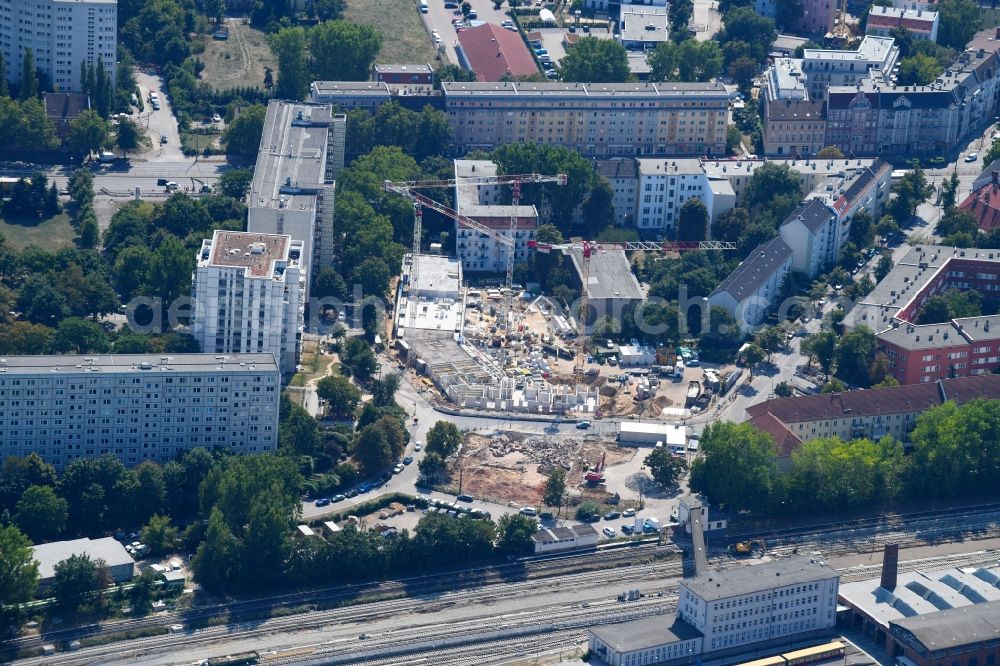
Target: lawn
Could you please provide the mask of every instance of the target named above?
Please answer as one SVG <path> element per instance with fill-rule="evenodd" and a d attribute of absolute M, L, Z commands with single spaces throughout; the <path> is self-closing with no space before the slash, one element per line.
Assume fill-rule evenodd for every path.
<path fill-rule="evenodd" d="M 252 87 L 263 88 L 265 67 L 270 67 L 276 80 L 278 72 L 276 63 L 264 33 L 236 20 L 228 21 L 230 31 L 228 40 L 214 40 L 210 36 L 206 37 L 204 52 L 198 56 L 205 65 L 201 80 L 218 89 L 227 89 L 237 87 Z"/>
<path fill-rule="evenodd" d="M 8 220 L 0 215 L 0 232 L 11 247 L 17 250 L 21 250 L 30 245 L 34 245 L 46 250 L 53 251 L 69 246 L 73 246 L 76 234 L 71 224 L 69 215 L 64 212 L 54 217 L 40 222 L 16 220 Z"/>
<path fill-rule="evenodd" d="M 417 9 L 417 3 L 412 0 L 348 0 L 344 18 L 352 22 L 373 25 L 382 34 L 382 46 L 376 58 L 375 63 L 431 63 L 435 60 L 436 54 Z"/>

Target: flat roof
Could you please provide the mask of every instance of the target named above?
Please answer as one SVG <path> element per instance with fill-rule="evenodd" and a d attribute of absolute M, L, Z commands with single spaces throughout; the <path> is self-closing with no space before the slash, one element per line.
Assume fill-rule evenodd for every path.
<path fill-rule="evenodd" d="M 433 74 L 433 68 L 428 64 L 375 64 L 374 67 L 376 73 L 388 74 L 386 73 L 403 74 L 409 73 L 426 74 Z"/>
<path fill-rule="evenodd" d="M 483 201 L 483 191 L 495 191 L 499 186 L 494 185 L 484 186 L 473 184 L 456 184 L 456 211 L 463 215 L 472 218 L 507 218 L 503 228 L 509 228 L 509 219 L 515 213 L 519 219 L 518 226 L 532 228 L 537 225 L 531 218 L 537 218 L 537 211 L 534 205 L 521 205 L 517 206 L 498 204 L 488 204 Z M 498 172 L 498 166 L 491 160 L 455 159 L 454 164 L 455 178 L 494 177 Z M 525 218 L 524 223 L 519 218 Z"/>
<path fill-rule="evenodd" d="M 789 558 L 724 570 L 712 570 L 693 578 L 680 581 L 682 585 L 701 598 L 708 601 L 744 595 L 803 583 L 820 581 L 839 577 L 838 572 L 826 563 L 807 556 L 795 556 Z"/>
<path fill-rule="evenodd" d="M 687 426 L 662 423 L 634 422 L 621 422 L 619 431 L 622 435 L 637 434 L 649 434 L 663 437 L 664 443 L 669 445 L 678 444 L 685 444 L 687 440 Z"/>
<path fill-rule="evenodd" d="M 702 637 L 702 633 L 674 614 L 659 615 L 623 623 L 593 626 L 588 630 L 591 634 L 619 654 L 634 651 L 647 649 L 667 644 L 697 639 Z"/>
<path fill-rule="evenodd" d="M 254 278 L 280 278 L 285 264 L 289 261 L 291 236 L 282 235 L 216 230 L 211 241 L 211 255 L 207 261 L 198 264 L 211 266 L 245 268 L 245 275 Z"/>
<path fill-rule="evenodd" d="M 272 371 L 276 373 L 278 369 L 273 354 L 267 353 L 227 354 L 197 353 L 193 354 L 135 354 L 6 356 L 0 359 L 0 380 L 5 375 L 51 374 L 58 372 L 73 374 L 100 372 L 118 374 L 137 374 L 170 371 L 178 372 L 199 371 Z"/>
<path fill-rule="evenodd" d="M 564 97 L 597 98 L 630 97 L 664 98 L 677 97 L 704 97 L 728 104 L 729 93 L 720 82 L 691 83 L 676 82 L 664 83 L 580 83 L 558 82 L 442 82 L 442 88 L 446 97 L 491 96 L 525 96 L 537 98 L 556 95 Z"/>
<path fill-rule="evenodd" d="M 443 256 L 418 254 L 416 285 L 412 285 L 401 298 L 397 310 L 397 328 L 405 331 L 404 338 L 411 341 L 418 330 L 439 332 L 453 336 L 461 332 L 464 322 L 464 300 L 461 295 L 461 263 L 456 259 Z M 406 254 L 403 264 L 403 275 L 409 280 L 413 270 L 412 255 Z M 414 292 L 418 297 L 411 297 Z"/>
<path fill-rule="evenodd" d="M 641 175 L 702 175 L 705 171 L 702 160 L 695 158 L 683 158 L 679 159 L 665 158 L 640 158 L 636 160 L 638 164 L 638 170 Z"/>
<path fill-rule="evenodd" d="M 705 173 L 714 177 L 721 177 L 748 176 L 753 174 L 757 169 L 765 164 L 787 165 L 791 169 L 802 174 L 817 176 L 842 173 L 846 173 L 853 170 L 870 168 L 874 163 L 876 158 L 831 159 L 805 158 L 805 159 L 709 159 L 701 160 Z"/>
<path fill-rule="evenodd" d="M 939 611 L 983 605 L 987 602 L 995 602 L 991 607 L 996 612 L 996 602 L 1000 602 L 1000 566 L 986 567 L 955 567 L 922 571 L 898 572 L 896 585 L 891 591 L 881 587 L 880 577 L 840 585 L 838 596 L 876 622 L 884 627 L 908 618 L 916 620 L 921 616 L 943 615 Z"/>
<path fill-rule="evenodd" d="M 811 61 L 863 61 L 873 63 L 882 63 L 888 58 L 894 46 L 894 39 L 890 37 L 882 37 L 870 35 L 866 35 L 856 50 L 839 50 L 805 49 L 803 53 L 803 60 L 805 64 Z"/>
<path fill-rule="evenodd" d="M 316 195 L 324 186 L 329 125 L 332 121 L 332 107 L 328 104 L 309 104 L 272 100 L 268 105 L 249 198 L 249 207 L 293 210 L 315 210 Z"/>
<path fill-rule="evenodd" d="M 631 269 L 631 265 L 624 250 L 600 250 L 591 252 L 588 283 L 585 285 L 590 299 L 609 299 L 642 300 L 644 295 L 640 285 Z M 582 249 L 569 252 L 578 276 L 582 280 Z"/>
<path fill-rule="evenodd" d="M 931 10 L 889 7 L 874 5 L 869 14 L 869 21 L 876 20 L 876 23 L 883 23 L 879 20 L 883 17 L 894 19 L 893 25 L 898 25 L 898 21 L 902 20 L 923 23 L 933 23 L 938 17 L 938 12 Z M 931 26 L 926 26 L 925 29 L 929 30 Z"/>
<path fill-rule="evenodd" d="M 535 532 L 532 539 L 536 542 L 543 542 L 549 540 L 563 540 L 597 535 L 597 531 L 592 525 L 584 523 L 579 524 L 573 524 L 560 527 L 544 528 Z"/>
<path fill-rule="evenodd" d="M 623 42 L 663 42 L 668 38 L 668 30 L 667 11 L 666 7 L 652 7 L 623 4 L 621 8 L 620 17 L 622 27 L 620 37 Z"/>
<path fill-rule="evenodd" d="M 103 560 L 108 567 L 134 564 L 134 560 L 121 543 L 111 537 L 95 539 L 84 538 L 72 540 L 54 542 L 33 546 L 32 551 L 33 558 L 39 563 L 39 573 L 42 580 L 54 578 L 56 565 L 74 555 L 87 555 L 92 560 Z"/>
<path fill-rule="evenodd" d="M 389 89 L 386 83 L 375 81 L 315 81 L 311 84 L 314 93 L 324 96 L 352 96 L 365 95 L 375 97 L 389 97 Z"/>
<path fill-rule="evenodd" d="M 1000 601 L 991 601 L 970 606 L 945 610 L 939 612 L 902 619 L 893 623 L 893 635 L 899 635 L 897 627 L 907 632 L 930 652 L 954 649 L 1000 639 Z"/>

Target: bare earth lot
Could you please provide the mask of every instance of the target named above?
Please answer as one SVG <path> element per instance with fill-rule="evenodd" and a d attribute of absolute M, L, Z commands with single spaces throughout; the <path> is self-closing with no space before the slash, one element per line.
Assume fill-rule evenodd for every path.
<path fill-rule="evenodd" d="M 382 47 L 376 58 L 375 63 L 432 63 L 436 55 L 428 34 L 418 13 L 416 0 L 348 0 L 344 17 L 347 21 L 372 25 L 382 34 Z"/>
<path fill-rule="evenodd" d="M 229 19 L 227 23 L 230 30 L 229 40 L 219 41 L 207 36 L 205 51 L 199 56 L 205 65 L 202 80 L 219 89 L 227 89 L 237 87 L 254 87 L 263 88 L 265 67 L 271 67 L 275 81 L 278 75 L 276 62 L 269 47 L 264 33 L 244 24 L 238 19 Z"/>

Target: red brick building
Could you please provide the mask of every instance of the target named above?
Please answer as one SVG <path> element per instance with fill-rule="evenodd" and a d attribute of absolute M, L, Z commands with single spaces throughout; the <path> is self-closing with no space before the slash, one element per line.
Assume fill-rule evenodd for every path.
<path fill-rule="evenodd" d="M 961 203 L 959 208 L 971 212 L 976 218 L 981 230 L 988 232 L 995 228 L 1000 227 L 1000 159 L 989 166 L 974 183 L 971 192 Z"/>
<path fill-rule="evenodd" d="M 953 289 L 964 291 L 977 290 L 985 302 L 1000 299 L 1000 250 L 930 246 L 917 246 L 906 255 L 869 295 L 862 298 L 850 312 L 846 321 L 852 327 L 865 325 L 876 333 L 879 351 L 887 356 L 891 374 L 902 384 L 926 383 L 945 378 L 989 374 L 1000 368 L 1000 316 L 978 316 L 924 325 L 913 324 L 927 299 Z"/>

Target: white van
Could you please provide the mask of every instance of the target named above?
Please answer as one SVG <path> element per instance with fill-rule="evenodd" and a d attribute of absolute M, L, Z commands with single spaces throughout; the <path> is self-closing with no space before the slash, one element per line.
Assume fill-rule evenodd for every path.
<path fill-rule="evenodd" d="M 419 8 L 421 13 L 428 13 L 428 5 L 427 0 L 420 0 L 419 4 Z"/>
<path fill-rule="evenodd" d="M 537 510 L 533 507 L 527 506 L 520 509 L 520 514 L 531 517 L 537 516 Z"/>

